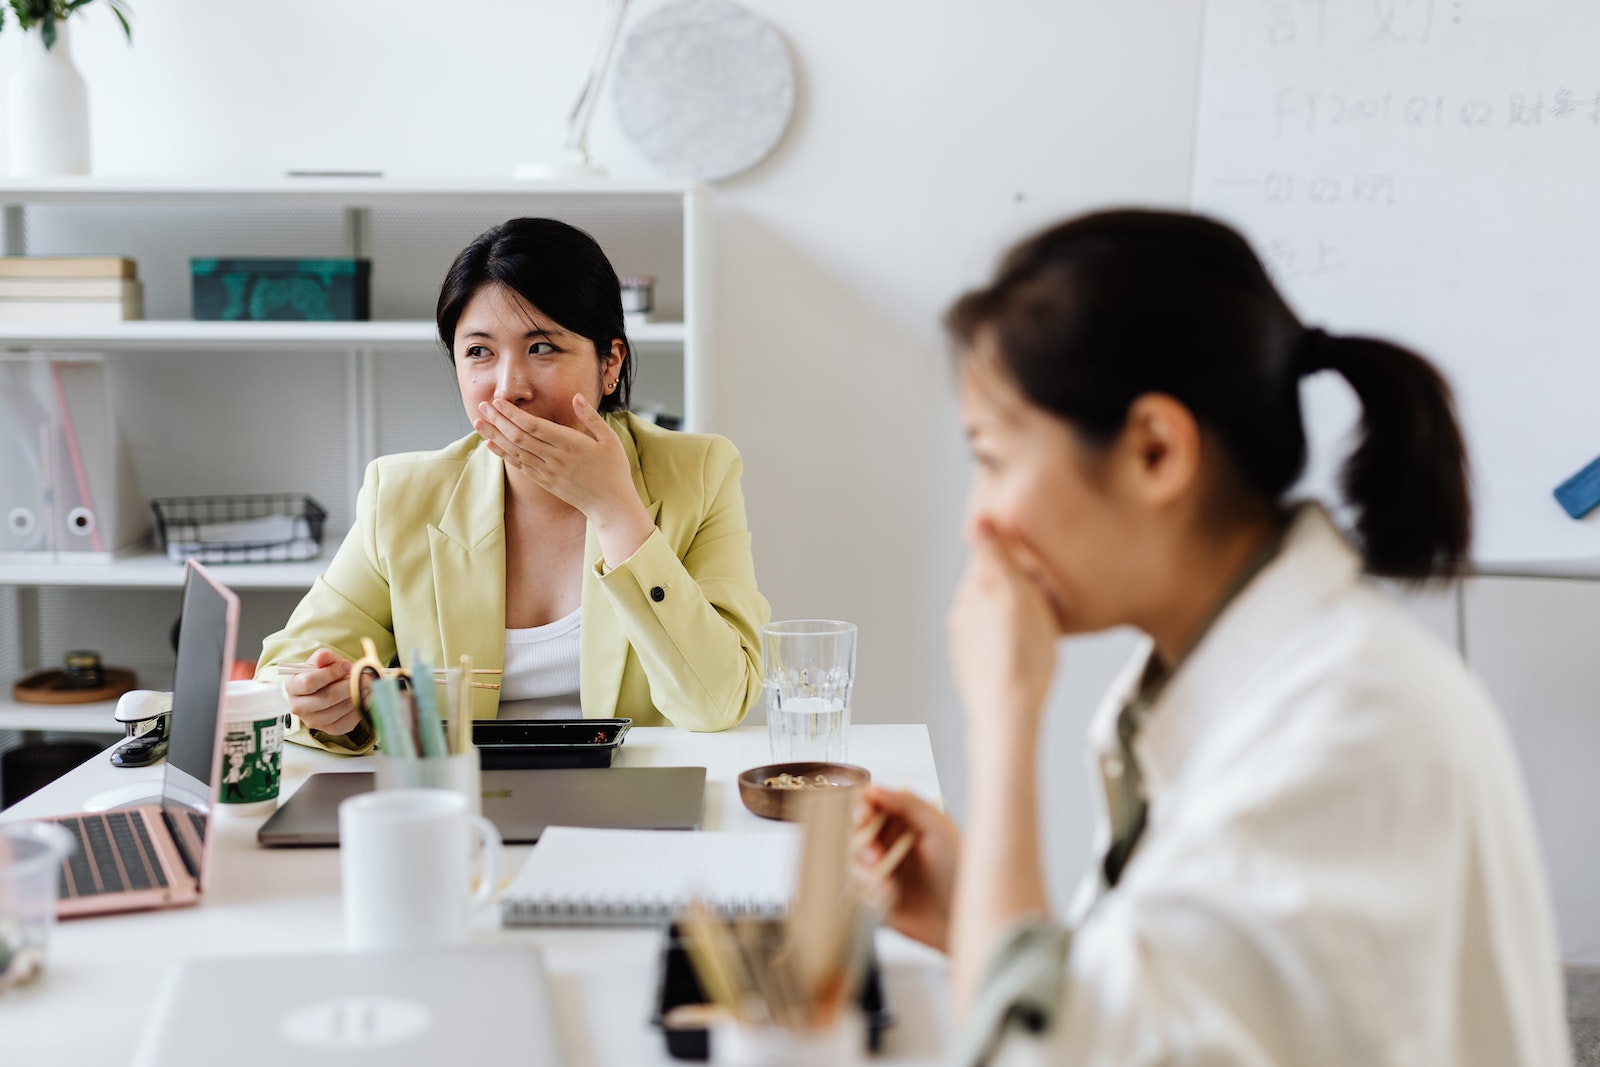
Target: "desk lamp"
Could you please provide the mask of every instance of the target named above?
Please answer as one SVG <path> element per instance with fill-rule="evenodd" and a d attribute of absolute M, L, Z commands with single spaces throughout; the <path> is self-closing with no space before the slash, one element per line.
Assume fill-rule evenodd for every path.
<path fill-rule="evenodd" d="M 513 178 L 520 179 L 584 178 L 602 177 L 607 173 L 605 169 L 592 163 L 589 157 L 587 139 L 593 111 L 599 97 L 629 0 L 609 0 L 606 22 L 586 79 L 569 115 L 563 149 L 564 158 L 561 162 L 520 164 L 513 169 Z"/>

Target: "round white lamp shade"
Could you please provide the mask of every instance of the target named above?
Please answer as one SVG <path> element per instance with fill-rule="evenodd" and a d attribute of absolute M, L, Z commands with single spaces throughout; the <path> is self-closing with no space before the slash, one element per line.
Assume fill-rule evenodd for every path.
<path fill-rule="evenodd" d="M 640 21 L 626 37 L 613 72 L 613 94 L 619 122 L 626 135 L 653 164 L 668 175 L 714 181 L 740 174 L 767 157 L 780 141 L 792 117 L 795 95 L 794 68 L 784 39 L 769 22 L 731 0 L 673 0 Z"/>

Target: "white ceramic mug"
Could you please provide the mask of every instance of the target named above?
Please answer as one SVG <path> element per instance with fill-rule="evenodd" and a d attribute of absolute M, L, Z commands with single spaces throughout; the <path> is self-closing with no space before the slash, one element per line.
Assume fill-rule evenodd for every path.
<path fill-rule="evenodd" d="M 500 836 L 490 821 L 471 813 L 462 794 L 446 789 L 393 789 L 362 794 L 343 801 L 339 809 L 342 892 L 347 947 L 360 951 L 460 944 L 468 941 L 470 914 L 491 902 L 498 884 L 502 849 Z M 470 891 L 475 837 L 481 856 L 478 888 Z"/>

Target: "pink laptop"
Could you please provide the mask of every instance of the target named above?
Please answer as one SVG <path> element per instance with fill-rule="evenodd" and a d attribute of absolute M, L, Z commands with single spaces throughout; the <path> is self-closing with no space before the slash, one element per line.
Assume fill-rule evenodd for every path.
<path fill-rule="evenodd" d="M 146 804 L 100 812 L 63 815 L 50 818 L 73 834 L 79 846 L 62 865 L 57 913 L 62 918 L 181 906 L 197 902 L 206 883 L 210 853 L 210 815 L 217 801 L 222 757 L 221 702 L 237 639 L 240 600 L 199 563 L 187 561 L 168 753 L 159 795 Z"/>

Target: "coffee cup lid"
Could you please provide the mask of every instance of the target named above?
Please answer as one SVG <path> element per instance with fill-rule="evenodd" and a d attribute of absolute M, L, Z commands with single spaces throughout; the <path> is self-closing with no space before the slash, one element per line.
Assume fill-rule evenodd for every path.
<path fill-rule="evenodd" d="M 275 717 L 288 711 L 287 700 L 279 685 L 251 680 L 227 681 L 224 697 L 224 710 L 226 719 L 230 721 L 253 721 Z"/>

